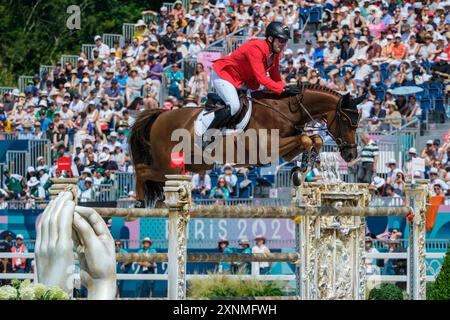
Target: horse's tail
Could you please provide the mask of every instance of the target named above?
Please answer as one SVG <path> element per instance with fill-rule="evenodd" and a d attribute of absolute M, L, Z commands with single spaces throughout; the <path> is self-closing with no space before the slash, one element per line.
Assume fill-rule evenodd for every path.
<path fill-rule="evenodd" d="M 155 120 L 161 114 L 162 110 L 160 109 L 150 109 L 148 110 L 144 110 L 139 113 L 135 123 L 132 127 L 131 133 L 129 137 L 129 145 L 131 153 L 130 155 L 133 163 L 134 167 L 139 164 L 151 165 L 153 161 L 152 157 L 152 153 L 150 141 L 150 131 Z"/>
<path fill-rule="evenodd" d="M 136 121 L 132 127 L 131 133 L 129 137 L 130 156 L 135 169 L 136 179 L 136 184 L 138 200 L 147 200 L 153 204 L 155 200 L 162 199 L 163 191 L 163 183 L 158 181 L 153 181 L 145 180 L 145 177 L 141 177 L 140 171 L 144 169 L 138 167 L 145 166 L 149 166 L 153 164 L 152 150 L 150 140 L 150 132 L 153 125 L 158 116 L 162 113 L 162 109 L 152 109 L 141 111 L 139 114 Z"/>

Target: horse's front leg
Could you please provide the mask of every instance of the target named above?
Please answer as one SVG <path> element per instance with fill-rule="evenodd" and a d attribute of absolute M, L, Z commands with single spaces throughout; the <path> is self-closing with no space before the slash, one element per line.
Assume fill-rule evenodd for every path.
<path fill-rule="evenodd" d="M 311 168 L 313 166 L 316 160 L 317 156 L 318 156 L 323 145 L 323 139 L 318 135 L 313 135 L 309 137 L 312 141 L 313 145 L 310 152 L 309 161 L 307 161 L 311 164 Z"/>

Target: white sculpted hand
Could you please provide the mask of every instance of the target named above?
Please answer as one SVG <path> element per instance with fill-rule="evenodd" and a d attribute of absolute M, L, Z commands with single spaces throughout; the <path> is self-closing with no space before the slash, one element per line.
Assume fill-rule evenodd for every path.
<path fill-rule="evenodd" d="M 71 296 L 73 292 L 73 277 L 72 279 L 74 261 L 72 235 L 73 214 L 75 206 L 72 193 L 69 191 L 63 191 L 53 200 L 49 203 L 44 212 L 38 226 L 35 250 L 36 268 L 38 282 L 48 286 L 58 286 Z"/>
<path fill-rule="evenodd" d="M 74 232 L 74 242 L 76 246 L 80 263 L 81 272 L 80 276 L 82 285 L 88 289 L 88 298 L 91 300 L 101 300 L 114 299 L 116 291 L 116 265 L 114 241 L 104 221 L 98 213 L 92 208 L 76 206 L 73 220 Z"/>

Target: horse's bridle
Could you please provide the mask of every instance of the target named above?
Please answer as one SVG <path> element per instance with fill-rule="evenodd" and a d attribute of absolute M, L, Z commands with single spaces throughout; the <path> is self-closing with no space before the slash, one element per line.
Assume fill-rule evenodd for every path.
<path fill-rule="evenodd" d="M 338 139 L 327 129 L 326 130 L 329 135 L 333 138 L 341 152 L 346 149 L 355 148 L 357 147 L 357 143 L 353 144 L 348 143 L 341 138 L 343 134 L 342 118 L 345 118 L 346 120 L 353 129 L 358 127 L 359 120 L 361 116 L 357 110 L 346 109 L 342 108 L 342 101 L 343 99 L 342 96 L 338 103 L 335 116 L 329 125 L 329 128 L 337 120 Z M 353 113 L 358 114 L 358 119 L 356 123 L 357 124 L 353 124 L 351 118 L 347 113 Z"/>

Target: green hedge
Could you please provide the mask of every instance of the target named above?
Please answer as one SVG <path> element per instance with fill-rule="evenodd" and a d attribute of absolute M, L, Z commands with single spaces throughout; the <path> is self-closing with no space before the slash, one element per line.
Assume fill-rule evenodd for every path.
<path fill-rule="evenodd" d="M 375 288 L 371 290 L 369 296 L 368 300 L 403 300 L 403 293 L 401 289 L 395 285 L 390 283 L 382 283 L 379 289 Z"/>
<path fill-rule="evenodd" d="M 436 278 L 435 282 L 427 288 L 430 292 L 427 292 L 427 299 L 432 300 L 450 300 L 450 247 L 445 256 L 440 272 Z"/>

